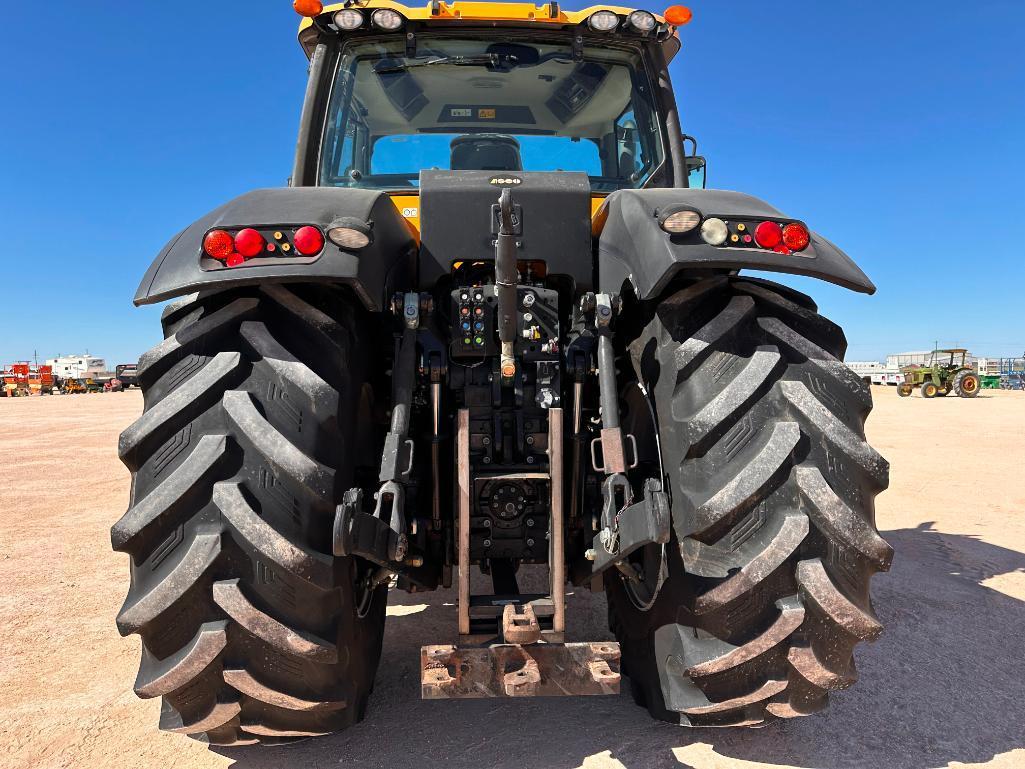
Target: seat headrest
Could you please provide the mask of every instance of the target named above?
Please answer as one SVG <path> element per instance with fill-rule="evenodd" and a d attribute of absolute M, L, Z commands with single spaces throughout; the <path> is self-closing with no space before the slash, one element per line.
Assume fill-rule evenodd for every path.
<path fill-rule="evenodd" d="M 522 162 L 520 154 L 520 144 L 513 136 L 498 134 L 470 134 L 457 137 L 451 141 L 451 170 L 522 171 Z"/>

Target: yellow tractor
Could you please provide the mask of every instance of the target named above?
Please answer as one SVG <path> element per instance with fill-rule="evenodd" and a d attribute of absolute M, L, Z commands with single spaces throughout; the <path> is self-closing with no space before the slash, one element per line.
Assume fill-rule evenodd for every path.
<path fill-rule="evenodd" d="M 318 0 L 295 0 L 309 80 L 289 188 L 251 191 L 202 217 L 169 242 L 141 280 L 138 305 L 174 299 L 161 317 L 166 340 L 142 357 L 136 371 L 146 410 L 121 436 L 118 452 L 133 476 L 129 509 L 112 527 L 112 546 L 131 556 L 131 582 L 117 628 L 142 636 L 143 651 L 135 692 L 163 699 L 160 726 L 215 745 L 275 744 L 341 730 L 364 718 L 380 655 L 389 589 L 421 593 L 451 587 L 454 623 L 420 650 L 418 692 L 430 699 L 616 694 L 625 674 L 637 701 L 658 719 L 692 726 L 743 726 L 813 713 L 855 680 L 854 646 L 882 631 L 869 600 L 869 578 L 890 565 L 892 550 L 874 527 L 873 499 L 888 483 L 888 464 L 864 439 L 871 392 L 843 363 L 845 335 L 802 293 L 742 271 L 799 273 L 869 294 L 876 288 L 853 260 L 803 222 L 748 194 L 704 188 L 705 161 L 682 130 L 668 69 L 691 11 L 678 5 L 660 15 L 629 7 L 431 0 L 420 7 L 382 0 L 324 5 Z M 613 638 L 573 638 L 571 589 L 605 593 Z M 543 587 L 526 590 L 522 571 L 544 574 Z M 245 38 L 246 10 L 229 35 Z M 780 83 L 775 96 L 786 100 L 794 84 Z"/>
<path fill-rule="evenodd" d="M 62 379 L 60 390 L 62 394 L 79 394 L 88 392 L 88 389 L 82 379 L 71 377 Z"/>

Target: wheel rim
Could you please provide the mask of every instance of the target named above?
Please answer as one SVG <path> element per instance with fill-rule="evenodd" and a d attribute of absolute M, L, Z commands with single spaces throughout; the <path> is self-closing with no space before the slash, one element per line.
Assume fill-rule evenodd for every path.
<path fill-rule="evenodd" d="M 974 377 L 969 376 L 964 379 L 962 383 L 962 388 L 967 392 L 974 392 L 977 388 L 977 383 Z"/>
<path fill-rule="evenodd" d="M 623 422 L 623 431 L 636 437 L 641 461 L 630 479 L 635 487 L 639 486 L 645 477 L 658 476 L 665 484 L 665 477 L 661 465 L 656 415 L 647 391 L 634 381 L 625 387 L 620 400 L 626 406 Z M 653 606 L 668 575 L 666 546 L 652 544 L 641 548 L 627 559 L 639 577 L 635 580 L 620 575 L 624 591 L 634 607 L 641 611 L 647 611 Z"/>
<path fill-rule="evenodd" d="M 373 584 L 375 574 L 376 570 L 372 564 L 366 564 L 368 568 L 354 581 L 353 590 L 354 603 L 357 616 L 362 619 L 368 615 L 373 605 L 377 590 L 377 586 Z"/>
<path fill-rule="evenodd" d="M 668 572 L 666 556 L 666 546 L 649 545 L 641 549 L 641 558 L 638 564 L 632 557 L 630 561 L 641 578 L 637 581 L 621 577 L 625 593 L 634 607 L 641 611 L 648 611 L 656 602 L 662 587 L 668 576 Z"/>

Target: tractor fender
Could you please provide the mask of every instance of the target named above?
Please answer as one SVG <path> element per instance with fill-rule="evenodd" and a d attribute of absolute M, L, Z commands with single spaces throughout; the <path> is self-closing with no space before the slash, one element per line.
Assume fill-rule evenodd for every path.
<path fill-rule="evenodd" d="M 392 293 L 414 287 L 416 244 L 413 231 L 385 193 L 367 190 L 314 187 L 258 189 L 228 202 L 191 224 L 166 245 L 144 275 L 133 302 L 137 305 L 150 304 L 194 292 L 270 283 L 320 282 L 349 284 L 368 310 L 379 311 L 387 307 Z M 372 229 L 371 243 L 360 250 L 344 250 L 327 239 L 319 256 L 304 258 L 287 257 L 279 251 L 277 257 L 258 257 L 230 269 L 201 253 L 204 236 L 212 229 L 236 230 L 247 227 L 277 230 L 288 233 L 303 225 L 317 225 L 325 235 L 331 223 L 343 217 L 367 223 Z"/>
<path fill-rule="evenodd" d="M 691 208 L 705 217 L 718 217 L 726 220 L 791 219 L 760 199 L 730 190 L 674 189 L 624 190 L 611 193 L 598 215 L 606 218 L 599 238 L 598 267 L 600 291 L 621 292 L 628 283 L 638 298 L 644 300 L 657 297 L 675 276 L 684 271 L 702 271 L 750 269 L 803 275 L 817 278 L 863 293 L 872 294 L 877 289 L 864 272 L 842 251 L 822 236 L 812 232 L 809 246 L 801 253 L 785 254 L 749 247 L 711 246 L 703 241 L 698 228 L 684 235 L 670 235 L 661 228 L 658 217 L 675 208 Z"/>

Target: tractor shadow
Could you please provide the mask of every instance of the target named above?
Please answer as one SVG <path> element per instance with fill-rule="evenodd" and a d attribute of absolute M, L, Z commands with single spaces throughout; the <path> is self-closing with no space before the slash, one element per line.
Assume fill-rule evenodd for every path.
<path fill-rule="evenodd" d="M 685 729 L 653 721 L 624 693 L 617 697 L 517 700 L 420 701 L 418 653 L 422 644 L 450 642 L 456 622 L 453 590 L 420 595 L 393 593 L 380 669 L 366 721 L 343 734 L 278 748 L 214 749 L 234 761 L 235 769 L 270 769 L 351 766 L 362 769 L 443 766 L 458 769 L 543 767 L 547 769 L 672 767 L 694 769 L 730 763 L 840 769 L 924 769 L 954 762 L 978 763 L 1025 745 L 1025 661 L 1021 639 L 1025 628 L 1025 602 L 981 584 L 991 577 L 1025 571 L 1025 554 L 985 543 L 973 537 L 940 533 L 927 525 L 882 533 L 896 549 L 893 570 L 873 582 L 877 611 L 886 629 L 879 642 L 859 648 L 860 680 L 853 689 L 833 695 L 830 709 L 803 719 L 775 722 L 756 730 Z M 577 590 L 568 600 L 571 638 L 594 640 L 607 638 L 604 597 Z"/>

